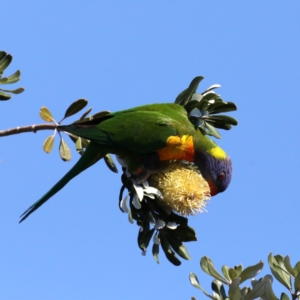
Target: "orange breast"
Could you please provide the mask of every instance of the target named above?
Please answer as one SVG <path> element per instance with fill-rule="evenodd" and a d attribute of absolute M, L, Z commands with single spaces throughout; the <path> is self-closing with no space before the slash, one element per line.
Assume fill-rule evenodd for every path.
<path fill-rule="evenodd" d="M 159 150 L 158 151 L 159 156 L 160 160 L 185 160 L 193 162 L 194 160 L 194 149 L 193 136 L 183 135 L 182 137 L 176 136 L 171 136 L 167 139 L 166 143 L 166 147 L 163 148 Z"/>

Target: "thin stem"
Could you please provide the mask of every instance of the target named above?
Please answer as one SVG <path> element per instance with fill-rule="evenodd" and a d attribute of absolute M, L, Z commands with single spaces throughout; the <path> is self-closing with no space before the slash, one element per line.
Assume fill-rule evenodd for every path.
<path fill-rule="evenodd" d="M 27 132 L 31 132 L 36 133 L 37 131 L 44 130 L 53 130 L 57 129 L 57 124 L 35 124 L 33 125 L 17 127 L 0 131 L 0 137 L 23 133 Z"/>

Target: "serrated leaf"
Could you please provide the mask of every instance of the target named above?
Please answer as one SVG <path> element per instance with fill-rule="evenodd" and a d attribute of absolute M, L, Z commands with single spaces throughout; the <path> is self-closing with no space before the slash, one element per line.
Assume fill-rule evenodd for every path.
<path fill-rule="evenodd" d="M 1 92 L 0 90 L 0 100 L 5 101 L 5 100 L 9 100 L 12 96 L 4 92 Z"/>
<path fill-rule="evenodd" d="M 51 152 L 53 148 L 55 135 L 54 134 L 46 138 L 43 144 L 43 149 L 46 153 L 50 153 Z"/>
<path fill-rule="evenodd" d="M 104 157 L 104 160 L 107 166 L 112 172 L 117 173 L 118 173 L 118 170 L 110 154 L 106 154 Z"/>
<path fill-rule="evenodd" d="M 244 269 L 239 276 L 241 278 L 241 282 L 239 283 L 243 283 L 243 282 L 256 276 L 262 269 L 264 265 L 264 264 L 262 261 L 256 264 L 257 265 L 250 266 Z"/>
<path fill-rule="evenodd" d="M 280 299 L 281 300 L 290 300 L 289 296 L 287 294 L 283 292 L 282 293 Z"/>
<path fill-rule="evenodd" d="M 206 273 L 223 283 L 228 284 L 230 283 L 227 279 L 222 276 L 214 267 L 213 263 L 212 262 L 208 257 L 205 256 L 201 258 L 200 263 L 201 269 Z"/>
<path fill-rule="evenodd" d="M 15 73 L 10 76 L 2 78 L 1 80 L 0 78 L 0 84 L 10 84 L 18 82 L 20 79 L 21 71 L 19 70 L 18 69 Z"/>
<path fill-rule="evenodd" d="M 5 56 L 0 60 L 0 75 L 2 75 L 4 70 L 8 67 L 12 60 L 12 56 L 9 54 Z"/>
<path fill-rule="evenodd" d="M 61 138 L 60 143 L 59 149 L 60 155 L 63 161 L 67 161 L 71 160 L 71 153 L 69 148 L 67 144 L 64 140 L 65 139 Z"/>
<path fill-rule="evenodd" d="M 66 111 L 63 119 L 64 119 L 71 116 L 75 114 L 84 108 L 88 103 L 88 101 L 84 99 L 80 99 L 74 102 L 68 107 Z"/>
<path fill-rule="evenodd" d="M 44 121 L 49 122 L 55 122 L 53 117 L 51 113 L 48 109 L 49 108 L 43 107 L 41 107 L 40 112 L 40 116 Z"/>
<path fill-rule="evenodd" d="M 158 264 L 160 263 L 159 260 L 159 245 L 154 243 L 153 244 L 152 249 L 152 253 L 154 258 Z"/>
<path fill-rule="evenodd" d="M 287 271 L 294 277 L 296 277 L 296 275 L 294 270 L 291 265 L 290 260 L 290 258 L 288 254 L 284 259 L 284 265 Z"/>

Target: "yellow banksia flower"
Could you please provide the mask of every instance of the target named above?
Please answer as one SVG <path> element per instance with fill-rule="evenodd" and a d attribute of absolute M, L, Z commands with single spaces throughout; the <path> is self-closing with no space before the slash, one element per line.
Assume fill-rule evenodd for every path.
<path fill-rule="evenodd" d="M 174 211 L 184 216 L 194 215 L 203 211 L 207 203 L 210 199 L 210 191 L 209 186 L 196 167 L 191 164 L 183 163 L 179 161 L 174 161 L 169 164 L 169 166 L 161 172 L 152 175 L 148 179 L 150 185 L 158 189 L 163 195 L 163 204 L 168 206 Z"/>

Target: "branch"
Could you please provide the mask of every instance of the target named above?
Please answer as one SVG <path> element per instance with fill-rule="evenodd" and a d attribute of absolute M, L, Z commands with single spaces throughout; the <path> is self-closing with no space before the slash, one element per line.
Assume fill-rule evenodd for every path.
<path fill-rule="evenodd" d="M 37 131 L 44 130 L 53 130 L 57 129 L 57 125 L 55 124 L 41 124 L 35 125 L 36 124 L 32 125 L 13 128 L 5 130 L 0 131 L 0 137 L 7 136 L 15 134 L 23 133 L 28 132 L 32 132 L 36 133 Z"/>

